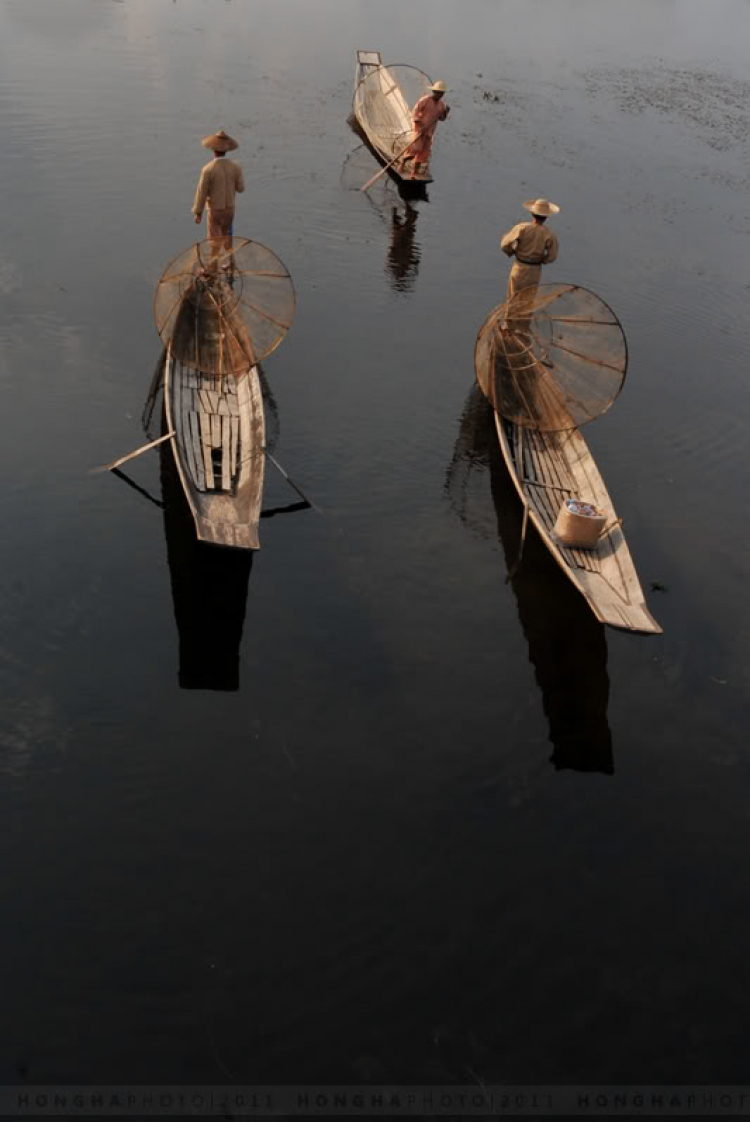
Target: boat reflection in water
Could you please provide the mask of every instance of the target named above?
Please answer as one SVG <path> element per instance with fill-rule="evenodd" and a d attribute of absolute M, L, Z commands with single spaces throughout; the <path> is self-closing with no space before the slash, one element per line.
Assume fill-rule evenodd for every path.
<path fill-rule="evenodd" d="M 528 644 L 529 654 L 541 692 L 553 750 L 551 761 L 556 768 L 610 774 L 614 772 L 611 731 L 607 719 L 609 684 L 605 627 L 597 621 L 584 600 L 554 562 L 538 535 L 529 527 L 520 565 L 516 564 L 521 541 L 522 510 L 497 442 L 492 409 L 476 384 L 466 402 L 446 486 L 455 511 L 466 525 L 486 538 L 497 532 L 504 554 L 508 579 L 516 598 L 520 623 Z M 486 499 L 486 487 L 488 474 L 495 515 L 492 519 Z"/>
<path fill-rule="evenodd" d="M 418 274 L 421 253 L 419 246 L 415 239 L 418 211 L 406 200 L 402 209 L 395 205 L 392 206 L 391 221 L 390 244 L 387 259 L 387 268 L 390 275 L 390 283 L 395 291 L 401 293 L 411 291 Z"/>
<path fill-rule="evenodd" d="M 201 542 L 196 536 L 194 523 L 177 470 L 171 447 L 168 443 L 160 447 L 160 468 L 167 556 L 179 643 L 179 686 L 184 689 L 235 691 L 239 688 L 240 650 L 246 612 L 248 586 L 255 550 L 232 549 Z"/>
<path fill-rule="evenodd" d="M 392 180 L 386 175 L 379 180 L 362 196 L 389 231 L 389 242 L 385 265 L 388 281 L 394 291 L 403 294 L 413 289 L 419 270 L 421 250 L 415 235 L 419 211 L 412 203 L 417 200 L 428 201 L 424 184 L 411 185 L 408 181 Z M 358 192 L 362 186 L 372 174 L 373 160 L 370 149 L 363 144 L 347 156 L 342 167 L 340 182 L 344 189 Z"/>
<path fill-rule="evenodd" d="M 184 689 L 235 691 L 239 689 L 240 651 L 245 620 L 249 579 L 255 554 L 255 550 L 229 548 L 202 542 L 196 536 L 194 522 L 179 475 L 170 441 L 159 446 L 161 493 L 161 502 L 118 469 L 114 473 L 163 510 L 167 556 L 179 642 L 179 686 Z M 155 371 L 143 412 L 144 431 L 154 440 L 153 422 L 161 417 L 161 435 L 166 433 L 163 403 L 163 355 Z M 260 365 L 258 369 L 266 421 L 266 447 L 274 447 L 279 434 L 278 408 Z M 308 508 L 307 502 L 297 502 L 284 507 L 263 511 L 261 518 Z"/>

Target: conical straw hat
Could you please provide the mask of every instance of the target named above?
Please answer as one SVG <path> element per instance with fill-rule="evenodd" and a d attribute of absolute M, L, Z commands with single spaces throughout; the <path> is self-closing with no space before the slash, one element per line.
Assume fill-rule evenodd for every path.
<path fill-rule="evenodd" d="M 542 198 L 538 198 L 533 200 L 528 200 L 522 203 L 522 206 L 533 214 L 543 217 L 547 217 L 556 214 L 560 213 L 560 207 L 546 199 Z"/>
<path fill-rule="evenodd" d="M 202 143 L 204 147 L 213 151 L 218 151 L 225 152 L 234 150 L 238 148 L 238 142 L 231 137 L 222 129 L 211 135 L 203 138 Z"/>

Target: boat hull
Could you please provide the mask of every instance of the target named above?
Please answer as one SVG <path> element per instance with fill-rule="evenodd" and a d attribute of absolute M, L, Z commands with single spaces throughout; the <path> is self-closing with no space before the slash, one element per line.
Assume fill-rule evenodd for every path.
<path fill-rule="evenodd" d="M 198 538 L 209 543 L 240 549 L 259 549 L 258 529 L 264 478 L 265 423 L 260 383 L 256 366 L 238 374 L 219 375 L 192 370 L 168 352 L 165 366 L 164 385 L 165 414 L 169 429 L 175 433 L 170 442 L 184 491 L 192 513 Z"/>
<path fill-rule="evenodd" d="M 383 166 L 389 165 L 404 147 L 404 141 L 395 136 L 393 140 L 379 136 L 368 126 L 367 117 L 363 110 L 360 93 L 362 80 L 382 66 L 381 52 L 358 50 L 355 77 L 355 89 L 353 105 L 353 116 L 358 130 L 375 156 Z M 393 164 L 388 170 L 388 174 L 398 183 L 408 188 L 422 189 L 433 180 L 429 173 L 403 177 Z M 403 104 L 400 108 L 403 128 L 402 132 L 406 135 L 414 129 L 410 109 L 402 97 Z"/>
<path fill-rule="evenodd" d="M 661 634 L 662 629 L 648 610 L 635 567 L 611 499 L 586 442 L 578 430 L 553 433 L 524 428 L 504 419 L 495 411 L 495 423 L 501 451 L 519 497 L 542 540 L 560 567 L 585 598 L 598 620 L 614 628 L 647 634 Z M 568 549 L 556 539 L 553 528 L 562 503 L 571 497 L 593 502 L 606 516 L 605 531 L 594 550 Z"/>

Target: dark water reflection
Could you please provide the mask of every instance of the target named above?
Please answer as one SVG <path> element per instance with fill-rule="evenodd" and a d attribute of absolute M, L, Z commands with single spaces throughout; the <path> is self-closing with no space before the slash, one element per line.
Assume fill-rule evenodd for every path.
<path fill-rule="evenodd" d="M 399 292 L 407 292 L 412 289 L 419 271 L 420 251 L 416 236 L 417 210 L 407 202 L 402 214 L 396 206 L 392 207 L 390 245 L 388 256 L 388 266 L 392 279 L 394 289 Z"/>
<path fill-rule="evenodd" d="M 217 549 L 200 542 L 196 536 L 193 516 L 186 499 L 170 446 L 165 443 L 159 447 L 160 476 L 166 547 L 176 626 L 179 637 L 179 684 L 182 689 L 237 691 L 240 687 L 240 651 L 245 622 L 248 587 L 255 553 L 251 551 Z M 272 454 L 280 435 L 279 409 L 263 369 L 258 368 L 266 418 L 266 447 Z M 166 426 L 163 409 L 163 394 L 160 381 L 152 386 L 144 412 L 144 430 L 152 440 L 154 415 L 161 416 L 163 433 Z M 261 519 L 310 510 L 308 502 L 298 500 L 262 510 Z"/>
<path fill-rule="evenodd" d="M 506 573 L 517 602 L 519 620 L 528 645 L 528 653 L 541 694 L 553 752 L 550 760 L 556 768 L 613 774 L 612 738 L 607 716 L 609 684 L 605 630 L 564 575 L 558 570 L 537 534 L 528 535 L 521 553 L 522 509 L 501 454 L 491 408 L 476 384 L 471 390 L 461 418 L 460 430 L 447 478 L 447 491 L 459 516 L 467 527 L 486 535 L 486 500 L 476 494 L 482 474 L 491 490 L 497 522 L 497 532 L 505 560 Z"/>
<path fill-rule="evenodd" d="M 196 539 L 193 518 L 184 495 L 171 450 L 167 445 L 165 451 L 160 449 L 161 478 L 164 507 L 164 530 L 176 625 L 179 635 L 179 685 L 183 689 L 239 690 L 240 647 L 244 628 L 249 583 L 254 552 L 212 549 Z"/>
<path fill-rule="evenodd" d="M 374 154 L 369 144 L 363 143 L 347 156 L 341 171 L 341 184 L 343 189 L 360 193 L 375 215 L 390 229 L 386 267 L 386 275 L 395 293 L 408 293 L 413 289 L 419 270 L 421 251 L 417 236 L 418 202 L 427 203 L 429 199 L 426 186 L 420 183 L 413 184 L 386 173 L 366 192 L 360 192 L 360 188 L 373 176 Z M 361 140 L 362 135 L 350 117 L 349 123 L 354 134 Z"/>
<path fill-rule="evenodd" d="M 742 0 L 471 0 L 374 4 L 340 0 L 0 0 L 0 147 L 4 200 L 0 269 L 0 381 L 5 409 L 0 567 L 0 812 L 3 816 L 2 1069 L 5 1082 L 296 1082 L 309 1081 L 742 1082 L 747 1054 L 750 796 L 747 558 L 748 267 L 749 6 Z M 158 348 L 150 314 L 160 268 L 196 236 L 189 208 L 204 154 L 198 138 L 219 126 L 238 136 L 247 183 L 235 229 L 272 247 L 290 269 L 300 299 L 293 329 L 265 369 L 279 418 L 274 453 L 324 511 L 265 518 L 253 564 L 198 552 L 157 452 L 125 466 L 140 491 L 88 470 L 142 443 L 141 407 Z M 475 332 L 508 283 L 496 241 L 537 193 L 560 201 L 558 278 L 590 286 L 619 312 L 631 347 L 628 380 L 615 408 L 587 431 L 663 635 L 651 641 L 600 629 L 530 533 L 519 572 L 506 584 L 518 548 L 519 510 L 493 444 L 467 407 Z M 358 46 L 418 65 L 449 83 L 452 114 L 438 134 L 429 199 L 403 199 L 387 176 L 366 196 L 356 190 L 376 169 L 347 126 Z M 297 497 L 269 471 L 264 509 L 294 505 Z"/>

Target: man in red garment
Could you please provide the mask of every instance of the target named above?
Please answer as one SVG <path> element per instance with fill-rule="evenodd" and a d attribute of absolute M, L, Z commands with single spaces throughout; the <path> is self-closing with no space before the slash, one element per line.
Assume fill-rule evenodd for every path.
<path fill-rule="evenodd" d="M 402 166 L 404 169 L 407 161 L 412 160 L 411 178 L 423 177 L 426 173 L 432 147 L 433 139 L 438 122 L 446 119 L 451 109 L 443 100 L 447 88 L 444 82 L 438 81 L 429 86 L 429 91 L 416 104 L 412 112 L 414 129 L 416 137 L 404 155 Z"/>

